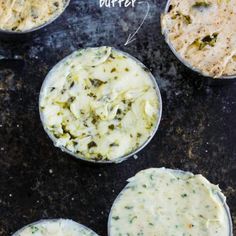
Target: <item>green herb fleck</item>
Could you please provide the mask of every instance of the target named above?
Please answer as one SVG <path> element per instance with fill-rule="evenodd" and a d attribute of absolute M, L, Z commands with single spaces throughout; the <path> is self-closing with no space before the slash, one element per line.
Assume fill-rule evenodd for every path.
<path fill-rule="evenodd" d="M 199 50 L 201 50 L 205 48 L 207 46 L 209 46 L 214 47 L 217 40 L 218 34 L 219 33 L 213 33 L 215 34 L 205 36 L 204 38 L 200 39 L 196 39 L 193 43 L 194 46 L 198 47 Z"/>
<path fill-rule="evenodd" d="M 108 146 L 113 147 L 118 147 L 120 145 L 116 143 L 112 143 Z"/>
<path fill-rule="evenodd" d="M 115 127 L 114 124 L 112 124 L 107 127 L 111 130 L 114 130 Z"/>
<path fill-rule="evenodd" d="M 183 15 L 184 20 L 186 24 L 191 24 L 192 22 L 191 17 L 188 15 Z"/>
<path fill-rule="evenodd" d="M 134 220 L 138 218 L 139 217 L 135 216 L 131 218 L 129 222 L 132 224 Z"/>
<path fill-rule="evenodd" d="M 93 141 L 89 143 L 88 144 L 88 149 L 90 149 L 94 147 L 97 147 L 97 144 Z"/>
<path fill-rule="evenodd" d="M 133 206 L 125 206 L 125 209 L 129 209 L 127 210 L 133 209 Z"/>
<path fill-rule="evenodd" d="M 30 226 L 31 232 L 32 234 L 36 233 L 39 229 L 38 227 L 34 226 Z"/>
<path fill-rule="evenodd" d="M 97 97 L 94 93 L 90 92 L 91 93 L 87 94 L 88 96 L 93 98 L 97 98 Z"/>
<path fill-rule="evenodd" d="M 198 1 L 197 3 L 196 1 L 192 7 L 195 8 L 206 8 L 210 6 L 211 4 L 205 1 Z"/>
<path fill-rule="evenodd" d="M 75 85 L 74 81 L 70 84 L 70 88 L 71 88 Z"/>
<path fill-rule="evenodd" d="M 90 79 L 92 78 L 89 79 L 91 83 L 94 87 L 100 87 L 102 85 L 108 83 L 97 79 Z"/>

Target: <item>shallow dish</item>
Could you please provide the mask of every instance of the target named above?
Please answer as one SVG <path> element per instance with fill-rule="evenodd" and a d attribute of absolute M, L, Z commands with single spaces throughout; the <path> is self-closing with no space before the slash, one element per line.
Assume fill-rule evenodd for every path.
<path fill-rule="evenodd" d="M 80 234 L 69 235 L 74 236 L 98 236 L 95 232 L 85 226 L 78 223 L 74 221 L 66 219 L 51 219 L 47 220 L 41 220 L 27 225 L 16 232 L 11 236 L 24 236 L 22 233 L 26 230 L 31 232 L 26 232 L 27 234 L 25 235 L 35 235 L 40 229 L 40 227 L 44 228 L 46 226 L 51 226 L 54 224 L 62 225 L 68 229 L 68 226 L 70 230 L 71 229 L 78 231 L 75 233 L 79 233 Z M 53 230 L 53 235 L 55 235 L 54 232 Z"/>
<path fill-rule="evenodd" d="M 156 233 L 155 229 L 159 229 L 160 235 L 170 236 L 165 233 L 158 228 L 152 228 L 158 225 L 153 221 L 157 220 L 159 224 L 167 224 L 171 230 L 167 232 L 173 235 L 173 231 L 181 234 L 182 231 L 176 231 L 189 225 L 192 227 L 197 227 L 198 223 L 194 217 L 198 213 L 193 211 L 195 205 L 190 203 L 188 199 L 199 200 L 198 204 L 207 204 L 207 211 L 204 206 L 195 208 L 201 212 L 201 216 L 204 221 L 200 220 L 202 224 L 205 220 L 210 224 L 209 218 L 203 218 L 206 217 L 215 216 L 211 209 L 215 210 L 214 206 L 218 206 L 221 213 L 219 217 L 225 223 L 219 228 L 214 228 L 218 230 L 220 229 L 228 236 L 233 236 L 233 230 L 232 221 L 229 208 L 226 202 L 226 198 L 217 186 L 213 185 L 203 177 L 200 175 L 193 175 L 192 173 L 179 170 L 175 170 L 162 168 L 152 168 L 140 172 L 136 175 L 128 180 L 129 182 L 114 201 L 109 215 L 108 224 L 108 236 L 114 236 L 119 235 L 120 232 L 116 222 L 121 224 L 122 233 L 137 234 L 138 231 L 132 232 L 124 229 L 130 229 L 136 227 L 142 230 L 143 235 L 153 235 Z M 165 181 L 165 176 L 160 176 L 161 180 L 160 185 L 167 186 L 166 189 L 160 188 L 154 184 L 157 172 L 160 175 L 161 173 L 170 174 L 172 173 L 176 177 L 168 176 L 170 182 L 168 185 Z M 209 195 L 212 198 L 210 202 L 208 198 L 199 199 L 195 196 L 202 187 L 198 188 L 202 184 L 204 184 L 204 190 L 200 190 L 205 192 L 206 188 L 209 188 Z M 166 202 L 166 205 L 156 205 L 154 201 L 157 197 L 157 193 L 164 198 L 159 200 L 159 202 Z M 182 175 L 187 188 L 180 184 L 178 188 L 172 184 L 179 181 Z M 186 202 L 183 208 L 177 208 L 178 204 Z M 211 219 L 213 224 L 220 219 Z M 171 184 L 173 185 L 172 192 L 168 189 Z M 176 212 L 184 215 L 176 217 Z M 148 214 L 141 217 L 141 214 L 146 212 Z M 192 181 L 193 178 L 197 178 L 197 182 Z M 149 194 L 151 202 L 146 197 Z M 191 214 L 187 214 L 189 210 L 187 209 L 191 209 Z M 199 235 L 191 231 L 192 235 Z M 175 208 L 174 212 L 169 209 Z M 159 214 L 154 213 L 155 209 Z M 178 220 L 173 223 L 173 219 Z M 128 226 L 125 226 L 125 222 L 127 222 Z M 149 232 L 147 227 L 151 227 Z M 211 234 L 215 236 L 215 231 Z M 170 193 L 177 194 L 175 195 L 170 195 Z M 140 200 L 143 195 L 143 201 Z M 201 210 L 205 209 L 205 213 Z M 163 216 L 160 218 L 160 213 Z M 147 192 L 148 190 L 153 193 Z M 113 223 L 113 230 L 112 227 L 112 221 Z M 134 213 L 137 217 L 134 217 Z M 207 192 L 203 194 L 208 194 Z"/>
<path fill-rule="evenodd" d="M 173 53 L 178 59 L 180 62 L 193 71 L 197 73 L 202 76 L 203 76 L 207 79 L 209 79 L 209 83 L 212 84 L 210 80 L 214 79 L 216 83 L 218 82 L 218 84 L 223 84 L 223 83 L 226 84 L 230 82 L 235 82 L 236 75 L 224 75 L 217 77 L 219 76 L 214 77 L 209 75 L 205 73 L 199 69 L 193 66 L 185 59 L 179 54 L 171 42 L 171 41 L 168 36 L 168 32 L 167 31 L 163 29 L 163 24 L 162 27 L 162 32 L 165 38 L 165 40 L 169 47 Z M 164 15 L 168 13 L 170 9 L 172 0 L 168 0 L 164 11 Z M 220 80 L 223 80 L 222 83 Z M 219 81 L 217 81 L 218 79 Z M 162 19 L 161 20 L 162 22 Z"/>
<path fill-rule="evenodd" d="M 91 162 L 98 163 L 117 163 L 121 162 L 134 155 L 142 149 L 148 144 L 155 134 L 158 128 L 161 119 L 162 109 L 162 104 L 161 95 L 158 86 L 154 77 L 141 62 L 136 59 L 128 54 L 112 48 L 108 47 L 102 47 L 98 48 L 90 48 L 82 50 L 83 54 L 81 54 L 81 51 L 77 51 L 67 57 L 58 63 L 49 73 L 45 79 L 40 92 L 39 104 L 40 114 L 41 120 L 45 130 L 56 146 L 61 148 L 61 150 L 66 152 L 74 156 L 79 159 Z M 75 63 L 77 56 L 82 57 L 92 54 L 95 55 L 96 50 L 100 50 L 98 54 L 102 54 L 104 58 L 105 56 L 101 53 L 108 51 L 106 55 L 106 59 L 100 64 L 93 66 L 86 64 L 83 65 L 84 67 L 95 68 L 93 72 L 87 70 L 91 74 L 95 74 L 99 77 L 95 78 L 101 78 L 101 75 L 96 74 L 98 71 L 95 72 L 96 68 L 100 71 L 109 71 L 104 73 L 103 77 L 105 82 L 102 82 L 99 80 L 98 88 L 94 89 L 93 87 L 93 93 L 88 94 L 89 88 L 96 85 L 93 85 L 94 81 L 97 83 L 98 79 L 92 78 L 86 75 L 84 82 L 91 84 L 85 87 L 89 87 L 85 89 L 82 85 L 82 90 L 78 90 L 74 82 L 71 81 L 72 87 L 68 85 L 68 92 L 62 92 L 65 94 L 70 93 L 71 95 L 70 89 L 76 87 L 75 89 L 77 93 L 72 102 L 73 103 L 79 102 L 75 107 L 79 109 L 79 105 L 84 99 L 89 100 L 88 106 L 93 106 L 99 102 L 98 110 L 97 105 L 91 110 L 86 111 L 87 109 L 87 105 L 85 109 L 84 107 L 83 113 L 75 114 L 71 109 L 71 104 L 70 102 L 68 111 L 77 117 L 75 121 L 82 122 L 82 118 L 88 114 L 90 114 L 87 120 L 86 117 L 86 125 L 83 129 L 91 129 L 96 131 L 94 132 L 99 134 L 94 136 L 93 137 L 93 133 L 87 134 L 83 132 L 80 139 L 77 135 L 74 139 L 75 134 L 71 135 L 71 132 L 69 132 L 70 136 L 70 140 L 78 139 L 78 146 L 75 148 L 72 147 L 70 150 L 63 145 L 57 144 L 57 142 L 62 138 L 56 138 L 55 134 L 53 135 L 52 131 L 56 127 L 51 128 L 45 123 L 50 123 L 48 118 L 46 119 L 47 110 L 48 104 L 52 104 L 52 100 L 48 99 L 52 90 L 49 88 L 55 87 L 54 80 L 55 74 L 61 78 L 65 78 L 62 85 L 64 86 L 71 77 L 70 75 L 73 74 L 71 70 L 77 67 L 81 66 L 80 63 L 70 67 L 70 63 Z M 133 73 L 133 67 L 129 70 L 126 68 L 128 72 L 123 71 L 124 62 L 122 65 L 122 67 L 119 60 L 131 60 L 126 63 L 134 63 L 132 64 L 127 64 L 130 66 L 135 64 L 135 70 L 137 74 L 143 73 L 146 77 L 142 79 L 149 86 L 147 90 L 151 90 L 151 94 L 151 99 L 155 96 L 155 103 L 157 103 L 157 110 L 153 111 L 151 116 L 156 121 L 150 126 L 150 131 L 144 130 L 144 136 L 142 136 L 142 132 L 138 139 L 138 137 L 133 137 L 132 135 L 128 138 L 129 142 L 133 143 L 134 139 L 138 140 L 135 145 L 139 142 L 143 144 L 132 149 L 132 151 L 127 151 L 125 155 L 118 154 L 122 152 L 122 149 L 126 150 L 130 150 L 130 146 L 126 147 L 126 143 L 121 144 L 121 139 L 119 138 L 122 133 L 123 128 L 120 126 L 123 119 L 129 111 L 129 110 L 133 109 L 133 103 L 144 95 L 137 95 L 137 98 L 133 99 L 129 106 L 127 105 L 126 100 L 122 100 L 122 104 L 121 105 L 120 93 L 123 92 L 122 87 L 124 85 L 122 81 L 127 81 L 127 73 Z M 85 138 L 89 138 L 90 135 L 90 143 L 85 145 L 89 150 L 83 154 L 79 149 L 81 146 L 81 139 L 86 142 Z M 114 136 L 114 145 L 107 146 L 112 137 L 115 132 L 117 136 Z M 94 122 L 89 118 L 95 114 L 98 119 L 97 119 L 99 123 Z M 109 112 L 108 117 L 103 119 L 103 115 L 107 112 L 102 110 L 106 108 Z M 97 151 L 98 148 L 102 149 L 101 157 L 96 157 L 95 153 L 101 153 Z M 82 94 L 86 92 L 84 96 L 80 98 L 78 97 L 78 91 Z M 127 89 L 124 94 L 131 92 L 131 98 L 132 92 L 137 92 Z M 108 158 L 108 153 L 112 152 L 113 158 Z M 135 117 L 138 121 L 143 118 L 141 113 L 139 119 L 136 115 Z M 76 128 L 73 133 L 79 133 L 80 129 Z M 94 58 L 88 58 L 92 60 L 85 63 L 93 63 Z M 94 137 L 100 136 L 100 134 L 103 136 L 98 138 L 100 139 L 94 140 Z M 114 111 L 116 115 L 115 114 L 114 118 L 110 118 L 110 113 L 114 115 Z M 143 100 L 148 102 L 149 100 L 153 101 L 144 97 Z M 118 69 L 113 68 L 115 62 Z M 148 132 L 148 138 L 144 138 L 147 132 Z M 61 120 L 60 127 L 63 127 L 63 123 Z M 104 129 L 100 125 L 103 121 Z M 76 150 L 77 147 L 77 153 L 75 153 L 71 150 Z M 117 55 L 111 57 L 112 53 Z M 76 72 L 76 76 L 80 76 L 77 74 L 81 72 Z M 62 96 L 59 90 L 60 96 L 60 100 Z M 148 92 L 143 92 L 145 96 Z M 140 83 L 139 78 L 136 82 Z M 102 62 L 103 58 L 98 60 Z M 121 68 L 123 74 L 120 74 Z M 136 80 L 134 75 L 132 79 Z M 88 156 L 92 156 L 93 155 L 95 156 L 88 158 Z M 105 134 L 109 134 L 108 138 Z M 51 117 L 55 117 L 55 115 L 53 116 L 50 114 Z M 68 141 L 65 145 L 68 146 Z M 117 105 L 110 105 L 115 103 Z M 112 107 L 107 108 L 108 105 Z M 126 140 L 124 136 L 122 139 Z M 121 107 L 124 102 L 123 108 Z M 113 152 L 116 151 L 117 155 Z M 108 65 L 110 67 L 104 67 Z M 62 66 L 64 70 L 61 70 Z M 79 77 L 83 77 L 83 74 Z M 105 140 L 102 140 L 104 136 Z M 145 142 L 141 141 L 145 139 Z M 113 69 L 111 70 L 110 65 Z M 95 99 L 91 102 L 90 100 Z M 124 57 L 126 59 L 121 59 Z M 107 73 L 112 73 L 108 75 Z M 86 81 L 91 81 L 91 83 Z M 88 95 L 91 99 L 87 97 Z M 117 113 L 119 115 L 117 118 Z M 66 122 L 68 125 L 68 120 Z M 77 125 L 80 127 L 82 125 Z M 110 128 L 107 130 L 108 126 Z M 97 142 L 94 144 L 95 140 Z M 116 86 L 116 89 L 113 87 Z M 118 100 L 115 99 L 118 97 Z M 120 113 L 117 112 L 120 110 Z M 68 68 L 64 68 L 65 66 Z M 121 84 L 121 88 L 119 87 Z M 103 99 L 107 97 L 107 99 Z M 91 155 L 88 153 L 92 153 Z M 58 101 L 58 94 L 57 99 Z"/>

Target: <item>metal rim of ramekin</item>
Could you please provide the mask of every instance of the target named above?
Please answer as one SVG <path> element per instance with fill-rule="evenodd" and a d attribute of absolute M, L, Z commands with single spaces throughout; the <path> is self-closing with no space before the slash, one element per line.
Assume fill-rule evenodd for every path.
<path fill-rule="evenodd" d="M 236 75 L 223 75 L 219 77 L 213 77 L 209 75 L 202 72 L 201 70 L 194 67 L 189 63 L 182 57 L 179 54 L 174 47 L 170 41 L 168 36 L 168 32 L 167 31 L 163 31 L 163 34 L 165 38 L 165 41 L 168 45 L 172 52 L 177 58 L 180 62 L 193 71 L 196 72 L 201 75 L 207 78 L 215 79 L 216 80 L 220 80 L 222 79 L 228 81 L 236 79 Z M 172 0 L 168 0 L 164 11 L 164 14 L 167 14 Z"/>
<path fill-rule="evenodd" d="M 226 199 L 224 195 L 221 192 L 217 194 L 219 201 L 221 202 L 223 207 L 225 211 L 225 216 L 227 217 L 228 221 L 229 232 L 229 236 L 233 236 L 233 226 L 232 219 L 229 207 L 226 202 Z M 108 218 L 108 223 L 107 228 L 108 236 L 112 236 L 111 233 L 111 228 L 112 212 L 117 202 L 119 202 L 119 201 L 123 194 L 126 190 L 129 184 L 129 182 L 121 191 L 115 199 L 112 205 Z M 185 171 L 177 169 L 171 169 L 162 167 L 164 168 L 161 168 L 175 173 L 183 174 L 187 174 L 192 175 L 194 174 L 188 171 Z M 137 174 L 140 172 L 136 173 Z M 159 169 L 161 169 L 160 167 Z"/>
<path fill-rule="evenodd" d="M 134 57 L 127 53 L 117 49 L 111 47 L 111 49 L 117 51 L 130 58 L 137 62 L 140 66 L 146 69 L 153 83 L 156 92 L 159 108 L 158 106 L 157 120 L 154 128 L 151 135 L 150 136 L 142 145 L 130 153 L 127 154 L 121 157 L 116 158 L 111 160 L 101 160 L 89 159 L 76 154 L 61 146 L 59 148 L 64 152 L 71 155 L 80 160 L 85 161 L 92 163 L 107 164 L 115 163 L 116 164 L 120 163 L 126 160 L 132 156 L 134 156 L 139 152 L 146 147 L 155 135 L 159 127 L 161 121 L 162 115 L 162 100 L 161 93 L 155 78 L 150 71 L 144 64 Z M 39 108 L 40 118 L 44 129 L 47 134 L 53 142 L 55 144 L 56 139 L 55 138 L 47 128 L 45 127 L 44 122 L 43 114 L 42 113 L 40 107 L 42 97 L 42 93 L 44 89 L 47 85 L 47 80 L 54 71 L 54 70 L 75 53 L 78 51 L 75 51 L 57 63 L 49 72 L 44 80 L 44 81 L 41 88 L 39 98 Z"/>
<path fill-rule="evenodd" d="M 27 225 L 15 232 L 12 236 L 19 236 L 19 234 L 23 232 L 26 229 L 31 226 L 35 226 L 43 223 L 52 223 L 62 221 L 69 221 L 74 223 L 79 227 L 82 229 L 83 229 L 89 232 L 94 234 L 94 236 L 98 236 L 98 234 L 97 234 L 92 230 L 86 226 L 83 225 L 79 223 L 69 219 L 63 219 L 59 218 L 61 219 L 43 219 L 32 223 Z"/>
<path fill-rule="evenodd" d="M 6 30 L 0 29 L 0 34 L 17 35 L 23 35 L 27 34 L 32 33 L 41 29 L 49 25 L 59 18 L 65 11 L 68 6 L 69 6 L 70 2 L 70 0 L 66 0 L 63 10 L 63 11 L 58 14 L 57 14 L 52 18 L 46 22 L 41 25 L 38 26 L 28 30 L 22 31 L 16 31 Z"/>

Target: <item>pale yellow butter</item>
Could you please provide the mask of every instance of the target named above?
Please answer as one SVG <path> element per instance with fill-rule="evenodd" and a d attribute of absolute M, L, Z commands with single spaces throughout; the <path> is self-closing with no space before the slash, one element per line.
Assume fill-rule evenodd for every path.
<path fill-rule="evenodd" d="M 170 0 L 169 11 L 162 16 L 162 30 L 166 37 L 177 53 L 179 57 L 192 67 L 207 76 L 216 77 L 236 75 L 236 32 L 235 28 L 236 16 L 236 0 Z"/>
<path fill-rule="evenodd" d="M 83 158 L 93 160 L 113 160 L 124 156 L 132 152 L 144 144 L 154 132 L 160 115 L 160 104 L 155 85 L 150 75 L 142 65 L 130 57 L 120 52 L 109 47 L 102 47 L 98 48 L 90 48 L 78 51 L 74 53 L 61 62 L 51 71 L 46 80 L 42 89 L 40 99 L 40 109 L 45 129 L 52 135 L 56 146 L 65 148 L 71 152 Z"/>
<path fill-rule="evenodd" d="M 13 235 L 15 236 L 98 236 L 94 232 L 83 226 L 71 220 L 65 220 L 62 219 L 58 220 L 43 220 L 28 226 Z"/>
<path fill-rule="evenodd" d="M 63 11 L 67 1 L 65 0 L 0 0 L 0 29 L 4 30 L 13 31 L 17 31 L 21 32 L 25 31 L 30 30 L 39 26 L 40 26 L 49 21 L 58 15 Z"/>
<path fill-rule="evenodd" d="M 190 173 L 171 170 L 162 168 L 158 169 L 153 168 L 142 171 L 128 181 L 130 182 L 115 202 L 110 213 L 109 230 L 109 236 L 118 236 L 122 235 L 137 236 L 204 236 L 229 236 L 229 220 L 223 204 L 225 204 L 225 198 L 218 187 L 212 184 L 201 175 L 194 175 Z"/>

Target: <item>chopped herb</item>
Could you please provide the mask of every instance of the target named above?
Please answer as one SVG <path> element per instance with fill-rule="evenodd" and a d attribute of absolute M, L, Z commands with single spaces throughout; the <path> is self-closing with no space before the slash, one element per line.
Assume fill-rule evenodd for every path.
<path fill-rule="evenodd" d="M 127 210 L 133 209 L 133 206 L 125 206 L 125 209 L 129 209 Z"/>
<path fill-rule="evenodd" d="M 115 58 L 111 52 L 110 57 L 110 58 L 115 59 Z"/>
<path fill-rule="evenodd" d="M 187 197 L 187 194 L 181 194 L 182 199 L 183 198 Z"/>
<path fill-rule="evenodd" d="M 71 88 L 75 85 L 74 81 L 70 84 L 70 88 Z"/>
<path fill-rule="evenodd" d="M 186 24 L 191 24 L 192 22 L 191 17 L 188 15 L 183 15 L 184 20 Z"/>
<path fill-rule="evenodd" d="M 172 8 L 173 10 L 173 5 L 170 5 L 168 9 L 168 13 L 171 12 Z"/>
<path fill-rule="evenodd" d="M 192 22 L 191 17 L 189 15 L 185 15 L 182 13 L 178 11 L 173 17 L 172 15 L 172 19 L 181 18 L 182 18 L 185 23 L 187 24 L 191 24 Z"/>
<path fill-rule="evenodd" d="M 91 122 L 94 124 L 96 124 L 99 119 L 99 117 L 98 116 L 94 116 Z"/>
<path fill-rule="evenodd" d="M 213 33 L 215 34 L 205 36 L 205 37 L 201 39 L 197 39 L 193 42 L 192 46 L 193 45 L 199 48 L 199 50 L 200 50 L 204 49 L 207 45 L 208 46 L 214 47 L 217 40 L 218 34 L 219 33 Z"/>
<path fill-rule="evenodd" d="M 88 149 L 90 149 L 94 147 L 97 147 L 97 144 L 93 141 L 89 143 L 88 144 Z"/>
<path fill-rule="evenodd" d="M 143 135 L 141 133 L 137 133 L 137 137 L 139 138 Z"/>
<path fill-rule="evenodd" d="M 54 2 L 53 5 L 58 8 L 59 7 L 59 3 L 58 2 Z"/>
<path fill-rule="evenodd" d="M 93 98 L 97 98 L 97 97 L 94 93 L 90 92 L 91 93 L 87 94 L 88 96 Z"/>
<path fill-rule="evenodd" d="M 61 92 L 62 96 L 66 91 L 66 89 L 62 89 Z"/>
<path fill-rule="evenodd" d="M 96 158 L 94 159 L 98 161 L 103 159 L 103 158 L 102 154 L 98 153 Z"/>
<path fill-rule="evenodd" d="M 77 52 L 76 55 L 78 57 L 82 56 L 83 55 L 82 50 L 81 50 Z"/>
<path fill-rule="evenodd" d="M 131 218 L 129 222 L 132 224 L 135 219 L 137 219 L 137 216 L 135 216 Z"/>
<path fill-rule="evenodd" d="M 117 115 L 121 114 L 122 112 L 122 110 L 120 109 L 117 110 Z"/>
<path fill-rule="evenodd" d="M 113 217 L 112 218 L 112 219 L 117 220 L 121 219 L 120 218 L 119 216 L 115 216 Z"/>
<path fill-rule="evenodd" d="M 102 85 L 108 83 L 97 79 L 89 79 L 91 83 L 94 87 L 100 87 Z"/>
<path fill-rule="evenodd" d="M 211 4 L 205 1 L 197 1 L 199 2 L 195 2 L 195 4 L 191 7 L 196 8 L 206 8 L 210 6 Z"/>
<path fill-rule="evenodd" d="M 116 68 L 113 68 L 111 71 L 111 73 L 114 73 L 116 70 Z"/>
<path fill-rule="evenodd" d="M 30 226 L 31 232 L 32 234 L 36 233 L 39 229 L 38 227 L 34 226 Z"/>
<path fill-rule="evenodd" d="M 108 146 L 113 147 L 117 146 L 118 148 L 119 144 L 115 143 L 112 143 Z"/>
<path fill-rule="evenodd" d="M 111 130 L 114 130 L 115 127 L 114 124 L 112 124 L 107 127 Z"/>

